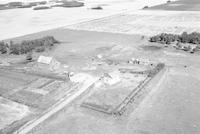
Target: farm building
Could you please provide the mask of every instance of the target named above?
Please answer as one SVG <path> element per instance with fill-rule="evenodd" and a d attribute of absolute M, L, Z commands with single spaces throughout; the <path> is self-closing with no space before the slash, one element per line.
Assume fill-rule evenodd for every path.
<path fill-rule="evenodd" d="M 59 62 L 54 58 L 52 57 L 40 56 L 37 61 L 37 64 L 39 68 L 41 68 L 48 69 L 52 71 L 56 70 L 60 68 L 60 62 Z"/>
<path fill-rule="evenodd" d="M 142 64 L 146 65 L 150 64 L 150 60 L 148 59 L 141 59 L 143 58 L 139 59 L 132 58 L 132 59 L 128 61 L 128 63 L 135 64 Z"/>

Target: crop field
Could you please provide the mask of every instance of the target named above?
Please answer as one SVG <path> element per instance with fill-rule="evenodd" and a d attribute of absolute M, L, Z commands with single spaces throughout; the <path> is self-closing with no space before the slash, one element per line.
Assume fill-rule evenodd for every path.
<path fill-rule="evenodd" d="M 200 31 L 200 25 L 199 20 L 200 16 L 199 13 L 195 12 L 176 12 L 168 11 L 170 12 L 163 11 L 159 11 L 159 12 L 151 10 L 147 10 L 149 11 L 136 11 L 109 17 L 98 20 L 94 20 L 89 22 L 86 22 L 69 26 L 67 26 L 64 28 L 79 30 L 85 30 L 103 32 L 117 33 L 132 34 L 137 34 L 150 36 L 161 33 L 163 32 L 180 34 L 184 31 L 191 32 L 196 31 Z"/>
<path fill-rule="evenodd" d="M 25 120 L 32 119 L 32 115 L 37 116 L 38 114 L 43 112 L 55 104 L 62 98 L 65 96 L 69 96 L 74 93 L 77 89 L 77 85 L 69 81 L 64 81 L 56 79 L 45 77 L 41 77 L 36 75 L 32 75 L 24 73 L 20 73 L 12 70 L 0 69 L 0 125 L 0 133 L 4 131 L 1 130 L 8 131 L 9 133 L 9 128 L 13 126 L 14 125 L 15 126 L 22 125 L 23 121 L 20 120 Z"/>
<path fill-rule="evenodd" d="M 19 87 L 24 86 L 37 79 L 37 77 L 23 74 L 22 73 L 12 72 L 8 71 L 10 70 L 6 70 L 0 69 L 0 95 L 3 96 L 8 96 L 6 95 L 11 94 L 15 92 L 15 90 L 20 90 L 17 88 L 21 88 Z"/>
<path fill-rule="evenodd" d="M 178 0 L 178 1 L 166 3 L 166 4 L 159 5 L 148 8 L 149 11 L 149 9 L 152 10 L 150 9 L 157 10 L 163 10 L 178 11 L 199 11 L 200 9 L 200 1 L 198 0 Z"/>
<path fill-rule="evenodd" d="M 72 83 L 68 82 L 67 83 L 63 81 L 49 79 L 47 78 L 38 78 L 38 79 L 27 85 L 19 87 L 17 91 L 16 89 L 15 92 L 11 94 L 7 94 L 6 97 L 9 98 L 9 99 L 22 104 L 35 108 L 43 109 L 44 110 L 46 109 L 55 103 L 56 103 L 56 101 L 63 97 L 67 91 L 67 90 L 72 89 L 70 88 L 74 85 Z"/>

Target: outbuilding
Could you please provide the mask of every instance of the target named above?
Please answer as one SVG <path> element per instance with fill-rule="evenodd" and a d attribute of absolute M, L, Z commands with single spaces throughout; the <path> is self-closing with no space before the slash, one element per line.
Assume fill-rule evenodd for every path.
<path fill-rule="evenodd" d="M 61 64 L 60 65 L 60 61 L 59 63 L 55 58 L 51 57 L 43 56 L 39 56 L 38 60 L 37 61 L 38 65 L 37 63 L 38 67 L 42 68 L 49 69 L 52 71 L 59 69 Z"/>

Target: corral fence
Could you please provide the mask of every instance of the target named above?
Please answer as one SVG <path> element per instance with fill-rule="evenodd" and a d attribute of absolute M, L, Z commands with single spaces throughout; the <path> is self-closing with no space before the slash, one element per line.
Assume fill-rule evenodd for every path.
<path fill-rule="evenodd" d="M 82 103 L 81 106 L 92 110 L 107 114 L 111 115 L 120 116 L 126 111 L 128 105 L 132 103 L 136 98 L 138 95 L 144 88 L 154 77 L 158 73 L 166 66 L 162 63 L 159 63 L 155 68 L 151 70 L 144 71 L 138 72 L 140 71 L 135 72 L 128 69 L 129 70 L 124 69 L 120 71 L 122 71 L 139 74 L 148 74 L 146 78 L 135 88 L 131 91 L 131 92 L 117 107 L 113 109 L 109 107 L 105 107 L 91 103 L 87 102 Z"/>
<path fill-rule="evenodd" d="M 133 90 L 132 91 L 123 101 L 123 102 L 116 107 L 113 111 L 112 113 L 113 115 L 117 115 L 121 116 L 125 111 L 126 110 L 128 105 L 133 102 L 141 91 L 151 80 L 152 79 L 154 79 L 152 78 L 163 69 L 164 69 L 165 65 L 166 64 L 160 63 L 154 68 L 155 69 L 149 71 L 148 74 L 148 75 L 144 81 L 143 81 Z M 146 70 L 145 73 L 147 73 Z"/>

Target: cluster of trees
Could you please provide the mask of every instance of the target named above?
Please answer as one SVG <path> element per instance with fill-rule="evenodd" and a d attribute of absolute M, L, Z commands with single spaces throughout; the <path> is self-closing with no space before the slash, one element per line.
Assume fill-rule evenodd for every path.
<path fill-rule="evenodd" d="M 179 35 L 165 33 L 161 33 L 161 34 L 150 37 L 149 41 L 152 42 L 156 42 L 166 44 L 170 44 L 172 42 L 179 40 Z"/>
<path fill-rule="evenodd" d="M 32 6 L 43 5 L 47 4 L 47 1 L 43 1 L 31 2 L 26 3 L 22 2 L 16 2 L 18 1 L 14 2 L 10 2 L 5 4 L 0 4 L 0 10 L 10 9 L 19 8 L 31 8 Z"/>
<path fill-rule="evenodd" d="M 2 41 L 0 43 L 0 50 L 1 54 L 7 53 L 8 44 L 7 44 Z"/>
<path fill-rule="evenodd" d="M 53 7 L 80 7 L 84 6 L 84 3 L 83 2 L 75 1 L 67 1 L 63 0 L 63 1 L 58 2 L 63 4 L 60 4 L 52 6 Z"/>
<path fill-rule="evenodd" d="M 176 41 L 179 42 L 184 43 L 199 44 L 200 44 L 200 33 L 196 32 L 193 32 L 189 34 L 187 32 L 183 32 L 183 33 L 179 35 L 173 34 L 162 33 L 158 35 L 151 37 L 150 37 L 149 41 L 152 42 L 156 42 L 165 44 L 169 44 Z"/>
<path fill-rule="evenodd" d="M 45 6 L 47 3 L 47 1 L 30 2 L 26 3 L 20 2 L 11 2 L 4 4 L 0 4 L 0 10 L 12 9 L 19 8 L 29 8 L 40 5 L 44 5 L 42 6 L 33 8 L 33 10 L 38 10 L 49 9 L 53 7 L 80 7 L 84 6 L 84 3 L 83 2 L 75 1 L 70 1 L 63 0 L 59 1 L 56 1 L 56 3 L 60 3 L 62 4 L 58 4 L 51 6 Z"/>
<path fill-rule="evenodd" d="M 41 10 L 46 9 L 50 9 L 52 7 L 46 6 L 39 6 L 32 9 L 35 10 Z"/>
<path fill-rule="evenodd" d="M 39 39 L 29 40 L 25 40 L 20 43 L 15 43 L 12 41 L 11 41 L 8 43 L 1 41 L 0 44 L 0 53 L 3 54 L 7 53 L 10 54 L 15 54 L 17 55 L 22 54 L 26 54 L 33 51 L 34 49 L 37 52 L 42 52 L 46 50 L 47 49 L 51 49 L 55 44 L 60 43 L 52 36 L 47 36 Z"/>
<path fill-rule="evenodd" d="M 92 7 L 91 9 L 97 10 L 101 10 L 104 9 L 100 6 L 95 6 L 97 7 Z"/>

